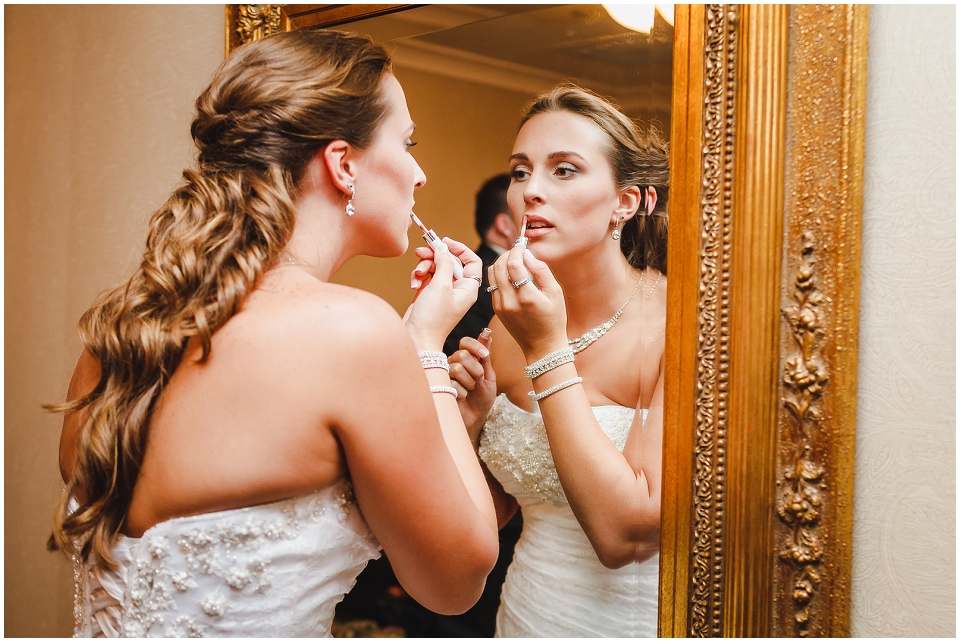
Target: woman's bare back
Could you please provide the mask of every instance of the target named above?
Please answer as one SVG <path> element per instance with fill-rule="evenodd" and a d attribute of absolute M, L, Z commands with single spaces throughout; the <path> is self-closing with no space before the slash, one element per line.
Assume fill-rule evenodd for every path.
<path fill-rule="evenodd" d="M 343 451 L 332 428 L 346 409 L 342 407 L 344 381 L 350 377 L 349 341 L 343 337 L 343 306 L 353 308 L 368 295 L 340 286 L 322 283 L 295 268 L 271 271 L 237 314 L 212 337 L 212 351 L 206 363 L 198 363 L 202 350 L 198 341 L 191 340 L 181 362 L 152 411 L 143 463 L 123 530 L 129 536 L 138 536 L 156 523 L 177 517 L 265 503 L 312 492 L 332 484 L 347 472 Z"/>

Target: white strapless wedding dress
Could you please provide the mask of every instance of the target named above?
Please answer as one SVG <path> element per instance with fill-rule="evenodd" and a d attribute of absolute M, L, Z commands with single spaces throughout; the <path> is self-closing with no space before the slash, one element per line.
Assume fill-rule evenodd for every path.
<path fill-rule="evenodd" d="M 356 506 L 349 482 L 345 477 L 333 485 L 311 494 L 262 505 L 168 520 L 148 529 L 141 538 L 118 537 L 113 553 L 119 567 L 111 572 L 90 562 L 76 566 L 75 637 L 329 637 L 335 608 L 369 560 L 379 557 L 379 546 Z"/>
<path fill-rule="evenodd" d="M 502 589 L 496 635 L 500 637 L 657 637 L 659 556 L 614 570 L 602 565 L 569 506 L 555 469 L 541 416 L 518 408 L 501 394 L 495 402 L 481 436 L 479 454 L 506 492 L 517 498 L 523 517 L 523 529 Z M 622 452 L 635 414 L 635 409 L 618 406 L 597 406 L 593 411 L 602 429 Z"/>

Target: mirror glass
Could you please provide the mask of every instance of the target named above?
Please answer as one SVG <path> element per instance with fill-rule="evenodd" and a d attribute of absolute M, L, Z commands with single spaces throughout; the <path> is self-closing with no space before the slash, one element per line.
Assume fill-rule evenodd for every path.
<path fill-rule="evenodd" d="M 474 198 L 479 188 L 490 176 L 506 172 L 521 113 L 536 95 L 564 81 L 572 81 L 612 100 L 643 126 L 655 126 L 665 139 L 669 139 L 673 43 L 673 27 L 657 12 L 647 34 L 618 24 L 602 5 L 503 5 L 430 5 L 339 25 L 335 29 L 365 34 L 386 45 L 394 57 L 394 71 L 403 86 L 413 120 L 417 123 L 414 154 L 429 180 L 416 194 L 415 211 L 429 228 L 475 247 L 480 243 L 473 225 Z M 519 534 L 519 523 L 510 523 L 501 534 L 502 555 L 480 603 L 464 616 L 446 617 L 433 615 L 404 595 L 384 559 L 371 563 L 338 609 L 336 636 L 404 633 L 408 636 L 492 636 L 502 578 Z M 409 275 L 417 260 L 411 251 L 395 259 L 354 258 L 335 276 L 335 281 L 376 293 L 402 313 L 410 302 Z M 418 228 L 410 227 L 410 246 L 423 245 Z"/>

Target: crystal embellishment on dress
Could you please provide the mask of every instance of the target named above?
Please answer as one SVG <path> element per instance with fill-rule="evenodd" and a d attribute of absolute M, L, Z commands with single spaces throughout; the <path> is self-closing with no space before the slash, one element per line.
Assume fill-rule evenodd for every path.
<path fill-rule="evenodd" d="M 272 636 L 301 637 L 329 635 L 335 607 L 367 562 L 379 555 L 379 545 L 356 507 L 348 478 L 314 493 L 262 505 L 167 520 L 149 529 L 140 539 L 118 536 L 113 553 L 120 567 L 111 571 L 88 561 L 80 565 L 77 578 L 76 634 L 139 637 Z M 298 604 L 292 612 L 277 608 L 279 604 Z"/>
<path fill-rule="evenodd" d="M 224 614 L 228 607 L 227 600 L 219 588 L 199 602 L 200 606 L 206 614 L 212 617 L 218 617 Z"/>
<path fill-rule="evenodd" d="M 509 401 L 505 395 L 499 395 L 488 416 L 486 424 L 481 434 L 479 454 L 489 467 L 509 472 L 524 490 L 556 506 L 567 505 L 567 500 L 556 471 L 542 417 L 522 410 Z M 623 451 L 633 418 L 634 410 L 617 406 L 594 407 L 594 413 L 604 416 L 613 413 L 609 419 L 601 422 L 601 427 L 619 450 Z"/>

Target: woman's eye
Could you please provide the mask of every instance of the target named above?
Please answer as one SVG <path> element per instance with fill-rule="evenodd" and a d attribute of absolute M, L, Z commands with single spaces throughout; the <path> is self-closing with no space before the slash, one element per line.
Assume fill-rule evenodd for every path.
<path fill-rule="evenodd" d="M 527 177 L 528 173 L 525 169 L 519 168 L 515 168 L 510 171 L 510 175 L 513 180 L 522 180 Z"/>
<path fill-rule="evenodd" d="M 555 172 L 559 177 L 564 178 L 572 177 L 578 171 L 575 167 L 567 165 L 560 165 L 556 167 Z"/>
<path fill-rule="evenodd" d="M 408 139 L 405 143 L 406 147 L 409 148 L 414 147 L 419 143 L 415 142 L 414 142 Z"/>

